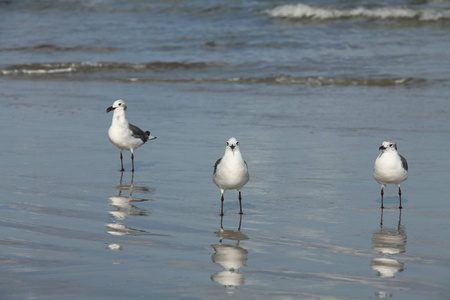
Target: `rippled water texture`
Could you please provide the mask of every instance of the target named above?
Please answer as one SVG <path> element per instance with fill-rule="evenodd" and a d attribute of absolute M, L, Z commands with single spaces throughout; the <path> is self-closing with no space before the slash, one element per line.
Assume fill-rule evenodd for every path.
<path fill-rule="evenodd" d="M 0 150 L 0 230 L 0 299 L 397 299 L 448 299 L 450 274 L 449 141 L 450 98 L 449 5 L 446 1 L 305 1 L 155 1 L 21 0 L 0 2 L 0 122 L 2 146 Z M 220 192 L 211 179 L 214 162 L 224 154 L 226 140 L 235 135 L 250 171 L 250 182 L 242 189 L 244 215 L 240 217 L 237 191 L 225 192 L 224 217 L 220 217 Z M 107 132 L 113 114 L 104 112 L 117 98 L 127 101 L 127 117 L 134 124 L 158 137 L 135 151 L 135 172 L 131 174 L 131 153 L 124 151 L 124 173 L 120 172 L 119 150 L 108 141 Z M 395 139 L 400 154 L 408 160 L 409 178 L 402 185 L 403 211 L 398 209 L 397 187 L 386 186 L 383 212 L 380 208 L 380 185 L 372 179 L 373 165 L 382 140 Z"/>

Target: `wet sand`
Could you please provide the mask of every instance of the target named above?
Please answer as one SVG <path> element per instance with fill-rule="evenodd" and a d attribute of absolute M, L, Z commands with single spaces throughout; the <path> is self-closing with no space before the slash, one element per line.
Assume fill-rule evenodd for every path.
<path fill-rule="evenodd" d="M 448 86 L 418 88 L 380 88 L 352 87 L 308 88 L 244 85 L 164 85 L 88 82 L 4 81 L 0 82 L 2 102 L 0 117 L 2 135 L 0 184 L 3 192 L 0 211 L 2 276 L 0 292 L 2 299 L 180 299 L 229 299 L 230 294 L 237 299 L 296 299 L 300 298 L 367 299 L 390 297 L 398 299 L 446 299 L 450 291 L 448 285 L 450 264 L 449 245 L 450 220 L 448 174 L 449 122 Z M 249 166 L 251 180 L 243 189 L 243 217 L 240 221 L 237 191 L 226 191 L 222 232 L 220 214 L 220 193 L 211 179 L 214 161 L 223 155 L 226 140 L 233 135 L 240 140 L 242 153 Z M 112 116 L 104 111 L 119 97 L 128 102 L 128 120 L 159 137 L 135 151 L 136 171 L 132 175 L 129 152 L 124 153 L 126 172 L 120 173 L 119 151 L 108 141 L 107 132 Z M 387 186 L 384 213 L 380 209 L 380 187 L 372 178 L 373 165 L 382 139 L 394 139 L 410 166 L 410 178 L 402 185 L 404 210 L 399 212 L 395 186 Z"/>

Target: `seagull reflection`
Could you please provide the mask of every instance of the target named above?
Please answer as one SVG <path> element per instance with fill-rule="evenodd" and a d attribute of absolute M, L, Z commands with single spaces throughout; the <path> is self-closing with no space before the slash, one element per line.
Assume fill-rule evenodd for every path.
<path fill-rule="evenodd" d="M 143 235 L 148 234 L 143 230 L 135 229 L 122 224 L 128 216 L 148 216 L 150 211 L 138 207 L 130 203 L 149 201 L 148 199 L 133 197 L 133 192 L 137 191 L 142 192 L 148 192 L 151 190 L 147 187 L 134 186 L 134 172 L 132 172 L 131 181 L 129 185 L 123 185 L 123 171 L 121 173 L 119 184 L 120 185 L 113 187 L 118 189 L 118 195 L 108 197 L 111 202 L 110 205 L 116 209 L 107 211 L 114 217 L 115 223 L 110 223 L 106 225 L 107 229 L 107 233 L 114 235 L 131 235 L 129 236 Z M 111 250 L 117 250 L 117 246 L 116 248 Z"/>
<path fill-rule="evenodd" d="M 145 199 L 139 199 L 130 197 L 118 196 L 112 196 L 108 198 L 111 200 L 110 205 L 115 207 L 117 209 L 108 211 L 116 220 L 124 220 L 128 216 L 148 216 L 149 214 L 148 210 L 143 209 L 131 204 L 130 202 L 137 201 L 149 201 Z"/>
<path fill-rule="evenodd" d="M 148 192 L 152 190 L 147 187 L 137 186 L 134 185 L 134 172 L 131 173 L 131 180 L 129 185 L 125 185 L 121 182 L 123 182 L 123 174 L 124 173 L 122 170 L 119 182 L 119 185 L 114 187 L 114 188 L 119 189 L 120 193 L 125 190 L 126 190 L 130 191 L 130 195 L 131 195 L 133 191 L 137 191 Z"/>
<path fill-rule="evenodd" d="M 226 287 L 229 292 L 233 292 L 235 288 L 243 284 L 244 284 L 244 274 L 239 273 L 239 269 L 246 264 L 248 251 L 240 246 L 240 241 L 249 239 L 246 235 L 240 231 L 242 222 L 242 215 L 240 215 L 240 219 L 238 229 L 237 231 L 229 230 L 224 230 L 223 225 L 223 216 L 221 216 L 221 221 L 220 230 L 214 233 L 219 237 L 219 243 L 212 245 L 215 252 L 212 256 L 212 261 L 222 266 L 225 270 L 217 273 L 211 276 L 212 280 Z M 224 240 L 234 241 L 232 243 L 224 243 Z"/>
<path fill-rule="evenodd" d="M 142 230 L 135 229 L 121 224 L 113 223 L 112 223 L 105 225 L 108 229 L 107 233 L 111 234 L 112 235 L 117 235 L 122 236 L 127 235 L 131 236 L 146 235 L 147 233 L 146 231 Z"/>
<path fill-rule="evenodd" d="M 404 226 L 401 225 L 401 215 L 402 211 L 400 209 L 398 224 L 396 228 L 387 228 L 383 226 L 383 210 L 382 208 L 381 213 L 380 229 L 372 234 L 372 239 L 373 249 L 385 256 L 372 259 L 371 263 L 371 267 L 378 272 L 377 275 L 381 277 L 386 277 L 391 278 L 395 277 L 395 274 L 404 270 L 404 264 L 391 257 L 391 255 L 395 255 L 405 252 L 407 238 Z"/>

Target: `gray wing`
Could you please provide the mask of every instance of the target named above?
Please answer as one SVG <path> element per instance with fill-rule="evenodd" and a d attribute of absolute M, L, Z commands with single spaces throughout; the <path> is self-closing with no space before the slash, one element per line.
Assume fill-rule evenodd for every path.
<path fill-rule="evenodd" d="M 129 128 L 132 132 L 132 136 L 136 138 L 140 138 L 144 143 L 148 140 L 148 134 L 146 133 L 136 126 L 132 124 L 129 124 Z"/>
<path fill-rule="evenodd" d="M 220 163 L 222 159 L 223 158 L 221 158 L 217 160 L 214 166 L 214 170 L 213 175 L 216 173 L 217 167 Z"/>
<path fill-rule="evenodd" d="M 399 155 L 401 159 L 403 168 L 407 171 L 408 171 L 408 164 L 406 160 L 403 156 Z"/>

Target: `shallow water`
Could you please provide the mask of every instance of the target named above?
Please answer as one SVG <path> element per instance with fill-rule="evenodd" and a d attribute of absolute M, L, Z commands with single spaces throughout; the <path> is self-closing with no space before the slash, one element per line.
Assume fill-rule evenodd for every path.
<path fill-rule="evenodd" d="M 1 35 L 0 120 L 2 135 L 0 185 L 4 194 L 0 203 L 0 260 L 2 267 L 0 290 L 1 299 L 227 299 L 231 296 L 237 299 L 369 299 L 390 297 L 400 299 L 447 299 L 450 292 L 449 217 L 449 125 L 448 20 L 374 19 L 365 15 L 335 20 L 275 18 L 266 12 L 287 3 L 233 1 L 212 6 L 202 1 L 162 3 L 133 2 L 71 1 L 51 5 L 46 1 L 18 1 L 0 6 L 5 26 Z M 235 135 L 240 141 L 242 153 L 249 166 L 251 179 L 243 190 L 243 216 L 240 220 L 236 191 L 225 192 L 225 218 L 220 218 L 220 193 L 211 178 L 214 162 L 223 155 L 226 140 Z M 159 138 L 135 151 L 136 172 L 132 173 L 129 153 L 125 152 L 125 173 L 120 173 L 119 151 L 108 142 L 107 132 L 112 116 L 104 111 L 118 97 L 128 102 L 127 118 Z M 382 140 L 393 138 L 410 165 L 409 179 L 402 184 L 404 210 L 399 211 L 395 186 L 387 186 L 384 212 L 380 210 L 380 187 L 372 178 L 373 164 Z M 409 4 L 404 1 L 395 6 L 447 10 L 446 3 Z M 364 1 L 335 8 L 341 10 L 369 7 Z M 317 9 L 343 5 L 328 1 L 318 5 Z M 32 27 L 52 29 L 38 37 Z M 164 34 L 142 34 L 155 30 Z"/>

